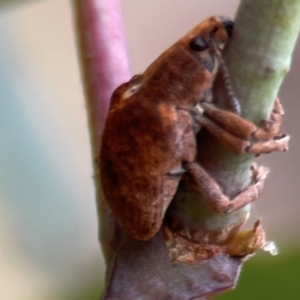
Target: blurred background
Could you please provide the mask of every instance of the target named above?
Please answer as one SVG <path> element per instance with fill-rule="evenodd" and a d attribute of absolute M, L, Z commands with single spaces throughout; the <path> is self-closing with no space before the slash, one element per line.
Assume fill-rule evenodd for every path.
<path fill-rule="evenodd" d="M 0 300 L 35 300 L 98 299 L 102 288 L 105 268 L 97 238 L 97 219 L 92 176 L 92 165 L 85 107 L 77 57 L 71 0 L 41 0 L 31 1 L 12 0 L 0 2 L 0 249 Z M 280 254 L 274 258 L 265 253 L 259 253 L 245 265 L 237 289 L 218 299 L 299 299 L 300 289 L 299 281 L 300 275 L 300 183 L 300 151 L 299 85 L 300 57 L 299 45 L 295 51 L 291 70 L 285 80 L 280 95 L 286 114 L 282 130 L 291 134 L 290 151 L 285 154 L 277 153 L 259 158 L 259 163 L 269 166 L 271 170 L 263 195 L 253 208 L 254 219 L 262 216 L 268 239 L 276 241 Z M 211 15 L 225 15 L 233 17 L 240 1 L 234 0 L 185 0 L 120 0 L 122 7 L 133 73 L 142 72 L 158 55 L 198 22 Z"/>

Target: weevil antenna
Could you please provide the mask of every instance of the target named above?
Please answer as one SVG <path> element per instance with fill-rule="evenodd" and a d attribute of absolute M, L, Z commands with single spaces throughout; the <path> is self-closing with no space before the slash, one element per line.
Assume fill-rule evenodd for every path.
<path fill-rule="evenodd" d="M 230 103 L 231 107 L 236 114 L 240 115 L 241 111 L 241 108 L 240 103 L 235 94 L 233 90 L 232 86 L 228 69 L 224 61 L 221 56 L 221 52 L 220 51 L 215 43 L 213 43 L 213 46 L 215 51 L 216 57 L 219 62 L 219 64 L 221 71 L 225 84 L 225 88 L 226 88 Z"/>

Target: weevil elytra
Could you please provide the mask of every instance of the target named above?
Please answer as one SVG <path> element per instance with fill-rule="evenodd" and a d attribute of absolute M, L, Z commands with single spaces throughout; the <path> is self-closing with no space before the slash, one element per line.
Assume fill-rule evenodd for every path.
<path fill-rule="evenodd" d="M 256 154 L 286 150 L 289 136 L 283 135 L 277 136 L 281 118 L 281 107 L 278 100 L 266 128 L 258 128 L 250 122 L 241 118 L 238 114 L 216 108 L 211 103 L 211 89 L 220 61 L 220 53 L 230 37 L 234 23 L 225 17 L 212 17 L 198 25 L 156 59 L 143 74 L 134 76 L 129 82 L 123 84 L 113 93 L 109 112 L 102 138 L 101 154 L 98 160 L 105 198 L 118 222 L 131 237 L 140 240 L 148 240 L 158 232 L 167 209 L 176 191 L 183 173 L 188 172 L 195 176 L 195 181 L 217 211 L 230 211 L 238 209 L 247 203 L 256 200 L 262 187 L 266 172 L 262 167 L 254 177 L 255 182 L 239 196 L 231 201 L 222 193 L 215 182 L 194 161 L 196 153 L 196 134 L 202 125 L 224 144 L 239 153 L 250 152 Z M 253 143 L 249 140 L 258 139 L 258 143 Z M 219 197 L 214 200 L 214 194 Z"/>

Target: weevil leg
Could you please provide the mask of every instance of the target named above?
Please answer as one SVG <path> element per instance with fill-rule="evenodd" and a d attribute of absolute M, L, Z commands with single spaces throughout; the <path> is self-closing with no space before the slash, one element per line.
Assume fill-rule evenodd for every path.
<path fill-rule="evenodd" d="M 201 104 L 204 102 L 205 103 L 212 103 L 213 97 L 213 95 L 211 89 L 207 90 L 203 93 L 201 101 L 197 102 L 192 108 L 192 109 L 184 107 L 179 106 L 175 108 L 179 111 L 184 111 L 188 113 L 192 119 L 193 121 L 193 130 L 195 134 L 197 134 L 201 128 L 202 125 L 201 124 L 202 117 L 204 110 Z"/>
<path fill-rule="evenodd" d="M 190 176 L 191 176 L 192 186 L 203 195 L 204 198 L 215 211 L 220 213 L 227 212 L 232 212 L 240 209 L 247 204 L 255 201 L 258 199 L 263 187 L 265 179 L 269 171 L 268 169 L 262 166 L 258 167 L 254 164 L 252 166 L 252 178 L 255 183 L 251 185 L 233 199 L 231 200 L 225 195 L 222 193 L 221 189 L 214 179 L 198 164 L 194 162 L 189 163 L 185 163 L 184 167 Z"/>
<path fill-rule="evenodd" d="M 201 105 L 198 102 L 192 109 L 188 109 L 180 107 L 177 107 L 177 111 L 183 111 L 189 114 L 189 115 L 193 121 L 193 128 L 194 134 L 197 134 L 199 131 L 201 127 L 201 122 L 203 113 L 203 109 Z"/>
<path fill-rule="evenodd" d="M 273 151 L 287 151 L 288 149 L 288 145 L 290 137 L 286 134 L 282 134 L 282 135 L 274 137 L 274 138 L 264 141 L 253 143 L 245 149 L 245 152 L 252 153 L 258 156 L 263 153 L 269 153 Z"/>
<path fill-rule="evenodd" d="M 197 134 L 199 131 L 201 127 L 201 121 L 203 113 L 203 109 L 202 108 L 198 103 L 193 109 L 189 111 L 189 113 L 193 120 L 193 129 L 195 134 Z"/>
<path fill-rule="evenodd" d="M 202 103 L 205 113 L 201 120 L 201 125 L 204 127 L 222 143 L 239 153 L 251 153 L 258 155 L 275 151 L 286 151 L 288 148 L 289 136 L 285 134 L 278 135 L 279 128 L 281 123 L 283 111 L 278 98 L 275 102 L 274 108 L 269 119 L 264 123 L 266 124 L 265 128 L 259 128 L 251 122 L 231 112 L 216 108 L 214 105 L 206 103 Z M 252 138 L 260 140 L 257 142 L 249 142 Z"/>
<path fill-rule="evenodd" d="M 252 153 L 258 155 L 265 153 L 269 153 L 273 151 L 284 151 L 288 150 L 289 137 L 286 133 L 279 136 L 276 136 L 270 139 L 265 141 L 255 142 L 249 142 L 251 141 L 241 139 L 226 131 L 215 123 L 209 119 L 204 116 L 201 121 L 201 125 L 204 127 L 223 144 L 225 145 L 234 151 L 238 153 Z"/>
<path fill-rule="evenodd" d="M 278 135 L 280 126 L 282 122 L 282 116 L 284 113 L 283 109 L 280 103 L 279 99 L 276 99 L 271 113 L 269 118 L 264 121 L 265 125 L 264 128 L 259 128 L 251 122 L 232 112 L 217 108 L 213 104 L 207 103 L 202 103 L 201 105 L 205 111 L 205 115 L 209 117 L 213 121 L 225 130 L 238 137 L 242 139 L 248 140 L 252 138 L 255 138 L 259 140 L 266 140 Z"/>
<path fill-rule="evenodd" d="M 219 126 L 214 122 L 204 116 L 203 116 L 201 120 L 201 125 L 208 130 L 208 132 L 212 134 L 219 142 L 236 152 L 240 153 L 244 153 L 247 148 L 251 146 L 251 144 L 249 141 L 239 138 L 225 130 Z"/>
<path fill-rule="evenodd" d="M 257 128 L 257 130 L 253 133 L 253 137 L 259 140 L 266 140 L 279 134 L 279 130 L 282 122 L 282 115 L 284 115 L 284 111 L 279 99 L 280 98 L 277 98 L 274 103 L 274 105 L 269 118 L 265 120 L 264 121 L 265 124 L 264 128 Z"/>

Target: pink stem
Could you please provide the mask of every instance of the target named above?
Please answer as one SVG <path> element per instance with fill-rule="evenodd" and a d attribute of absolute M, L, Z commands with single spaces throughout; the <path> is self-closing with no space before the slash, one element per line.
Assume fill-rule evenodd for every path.
<path fill-rule="evenodd" d="M 100 139 L 106 117 L 109 107 L 109 102 L 111 95 L 115 88 L 123 82 L 128 80 L 130 76 L 130 72 L 127 48 L 123 25 L 119 0 L 74 0 L 74 6 L 76 13 L 76 17 L 78 40 L 83 77 L 85 88 L 87 106 L 89 117 L 92 147 L 94 156 L 98 154 Z"/>

